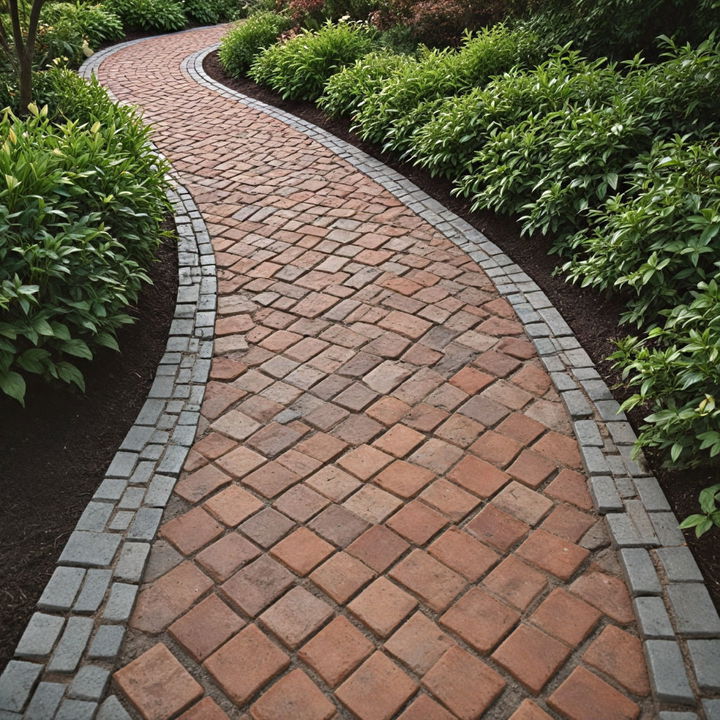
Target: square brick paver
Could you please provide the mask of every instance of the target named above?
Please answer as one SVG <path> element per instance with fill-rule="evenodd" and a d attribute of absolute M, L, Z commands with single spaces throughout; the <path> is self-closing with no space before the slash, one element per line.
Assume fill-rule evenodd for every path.
<path fill-rule="evenodd" d="M 299 658 L 312 667 L 330 686 L 334 687 L 341 682 L 374 650 L 374 645 L 344 617 L 338 616 L 302 647 L 298 654 Z"/>
<path fill-rule="evenodd" d="M 334 552 L 334 547 L 319 537 L 314 533 L 303 527 L 296 530 L 275 545 L 271 550 L 271 554 L 285 564 L 298 575 L 303 576 L 307 574 Z"/>
<path fill-rule="evenodd" d="M 521 610 L 526 609 L 532 602 L 545 588 L 548 582 L 544 575 L 523 562 L 514 555 L 509 555 L 493 570 L 485 578 L 484 585 L 511 605 Z"/>
<path fill-rule="evenodd" d="M 383 577 L 376 580 L 368 587 L 347 606 L 352 613 L 381 637 L 387 637 L 417 605 L 417 601 L 413 597 L 393 583 Z"/>
<path fill-rule="evenodd" d="M 189 555 L 218 537 L 222 534 L 223 528 L 211 515 L 201 508 L 196 507 L 164 524 L 161 528 L 160 534 L 171 542 L 182 554 Z"/>
<path fill-rule="evenodd" d="M 429 553 L 446 565 L 462 575 L 470 581 L 476 581 L 496 563 L 500 556 L 494 551 L 467 534 L 454 528 L 450 528 L 433 542 L 428 549 Z"/>
<path fill-rule="evenodd" d="M 259 619 L 260 623 L 267 627 L 287 645 L 292 648 L 296 648 L 333 615 L 333 610 L 327 603 L 300 587 L 296 586 L 262 614 Z"/>
<path fill-rule="evenodd" d="M 291 659 L 259 629 L 254 625 L 249 625 L 206 660 L 204 665 L 229 697 L 238 705 L 242 705 L 275 676 L 289 665 Z M 242 668 L 243 672 L 238 672 L 238 668 Z"/>
<path fill-rule="evenodd" d="M 262 508 L 264 504 L 254 496 L 236 485 L 231 485 L 205 502 L 203 507 L 224 524 L 230 527 L 235 527 L 248 517 Z"/>
<path fill-rule="evenodd" d="M 221 582 L 227 579 L 236 570 L 259 556 L 262 552 L 255 545 L 238 533 L 229 533 L 212 544 L 197 555 L 195 559 L 208 573 Z"/>
<path fill-rule="evenodd" d="M 338 603 L 344 603 L 362 587 L 374 577 L 374 572 L 360 561 L 346 553 L 340 552 L 326 561 L 311 574 L 310 579 L 329 596 Z"/>
<path fill-rule="evenodd" d="M 435 622 L 420 612 L 417 612 L 398 629 L 385 643 L 385 649 L 409 667 L 419 675 L 425 674 L 440 658 L 446 650 L 454 644 L 451 638 L 439 628 Z"/>
<path fill-rule="evenodd" d="M 370 528 L 347 547 L 347 552 L 357 558 L 377 572 L 383 572 L 401 555 L 409 548 L 409 544 L 402 538 L 390 529 L 378 525 Z"/>
<path fill-rule="evenodd" d="M 464 578 L 422 550 L 415 550 L 407 557 L 398 563 L 390 572 L 390 576 L 421 598 L 423 602 L 437 612 L 443 611 L 465 586 L 466 582 Z"/>
<path fill-rule="evenodd" d="M 416 690 L 417 684 L 383 653 L 378 651 L 362 664 L 338 689 L 336 694 L 337 698 L 361 720 L 390 720 Z"/>
<path fill-rule="evenodd" d="M 293 718 L 293 720 L 328 720 L 335 714 L 336 708 L 326 697 L 323 693 L 302 670 L 295 669 L 278 681 L 253 704 L 251 711 L 254 720 L 276 720 L 280 718 Z"/>
<path fill-rule="evenodd" d="M 386 522 L 388 526 L 407 539 L 419 545 L 425 544 L 429 539 L 448 523 L 447 519 L 441 514 L 419 501 L 412 501 L 401 509 Z"/>
<path fill-rule="evenodd" d="M 546 632 L 560 639 L 573 646 L 579 645 L 587 636 L 595 626 L 602 615 L 597 609 L 569 593 L 564 588 L 555 588 L 543 601 L 533 614 L 530 619 Z"/>
<path fill-rule="evenodd" d="M 294 576 L 284 567 L 267 556 L 263 556 L 238 572 L 222 585 L 222 590 L 242 611 L 251 616 L 256 615 L 293 584 Z"/>

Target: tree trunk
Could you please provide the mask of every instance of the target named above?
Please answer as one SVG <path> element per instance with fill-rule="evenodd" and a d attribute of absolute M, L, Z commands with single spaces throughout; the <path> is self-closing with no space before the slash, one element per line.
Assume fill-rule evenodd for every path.
<path fill-rule="evenodd" d="M 21 115 L 26 115 L 28 110 L 28 106 L 32 101 L 32 57 L 24 56 L 19 58 L 20 67 L 19 68 L 19 90 L 20 94 L 19 107 L 19 111 Z"/>

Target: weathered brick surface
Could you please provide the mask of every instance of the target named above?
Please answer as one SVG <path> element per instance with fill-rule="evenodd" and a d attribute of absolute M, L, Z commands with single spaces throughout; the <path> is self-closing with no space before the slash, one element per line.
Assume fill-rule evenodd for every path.
<path fill-rule="evenodd" d="M 240 718 L 411 718 L 542 717 L 549 708 L 573 720 L 588 716 L 584 696 L 591 693 L 617 717 L 636 717 L 647 694 L 624 581 L 593 564 L 594 556 L 576 542 L 594 519 L 567 411 L 508 303 L 499 297 L 492 280 L 467 255 L 388 191 L 327 148 L 280 121 L 202 86 L 180 68 L 187 55 L 220 39 L 223 29 L 207 29 L 143 42 L 113 55 L 100 67 L 99 78 L 123 100 L 137 102 L 155 128 L 156 141 L 196 200 L 211 233 L 219 269 L 219 316 L 210 387 L 201 412 L 200 431 L 160 530 L 184 560 L 143 586 L 131 626 L 149 641 L 127 644 L 115 683 L 144 720 L 164 714 L 211 717 L 235 705 Z M 622 662 L 632 662 L 634 674 L 622 674 Z M 214 700 L 196 702 L 208 690 Z"/>

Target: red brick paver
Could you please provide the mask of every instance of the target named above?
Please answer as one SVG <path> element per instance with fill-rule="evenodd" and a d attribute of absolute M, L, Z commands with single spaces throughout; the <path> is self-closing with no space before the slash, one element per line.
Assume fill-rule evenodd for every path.
<path fill-rule="evenodd" d="M 200 86 L 180 68 L 188 54 L 218 41 L 224 31 L 216 27 L 142 42 L 108 57 L 98 74 L 120 99 L 138 103 L 155 127 L 155 140 L 196 200 L 211 234 L 220 271 L 215 355 L 197 438 L 160 532 L 184 560 L 142 588 L 131 624 L 133 639 L 124 649 L 124 665 L 114 676 L 115 687 L 144 720 L 171 718 L 439 720 L 487 718 L 524 720 L 640 717 L 649 691 L 629 596 L 608 552 L 599 557 L 582 539 L 597 524 L 567 414 L 508 303 L 476 263 L 382 187 L 313 139 L 271 117 Z"/>

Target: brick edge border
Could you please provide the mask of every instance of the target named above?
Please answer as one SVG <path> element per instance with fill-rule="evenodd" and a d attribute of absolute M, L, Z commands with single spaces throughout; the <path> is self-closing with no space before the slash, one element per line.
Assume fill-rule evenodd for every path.
<path fill-rule="evenodd" d="M 217 296 L 216 266 L 210 237 L 203 218 L 189 193 L 170 170 L 168 198 L 171 203 L 178 235 L 179 285 L 168 341 L 146 400 L 64 548 L 13 656 L 0 677 L 0 720 L 59 717 L 106 720 L 131 720 L 115 695 L 105 696 L 144 572 L 150 549 L 163 513 L 195 437 L 212 358 Z M 87 80 L 108 56 L 149 37 L 122 43 L 97 53 L 82 65 L 78 73 Z"/>
<path fill-rule="evenodd" d="M 598 512 L 604 515 L 626 576 L 644 646 L 653 694 L 661 720 L 689 720 L 696 716 L 681 711 L 693 708 L 708 720 L 720 719 L 720 619 L 704 584 L 704 580 L 678 526 L 678 522 L 656 478 L 647 470 L 643 458 L 634 459 L 632 451 L 637 437 L 593 363 L 561 315 L 536 283 L 480 232 L 388 166 L 328 132 L 293 115 L 231 89 L 206 75 L 202 64 L 206 56 L 218 48 L 216 44 L 190 55 L 181 67 L 201 85 L 289 125 L 337 154 L 391 193 L 471 257 L 495 283 L 498 291 L 514 308 L 570 414 Z"/>

